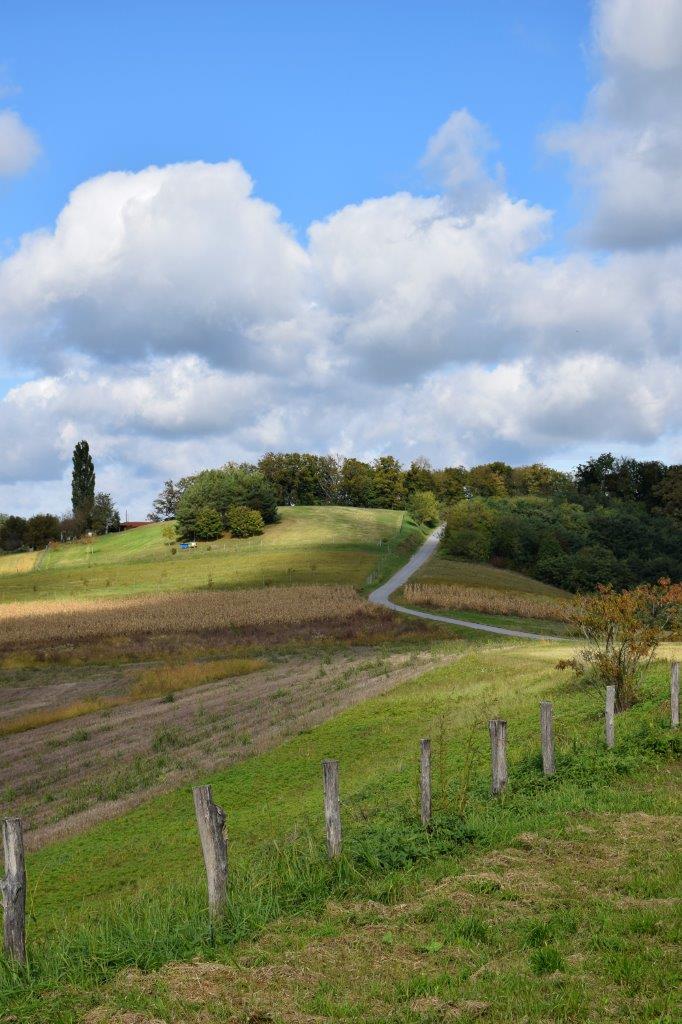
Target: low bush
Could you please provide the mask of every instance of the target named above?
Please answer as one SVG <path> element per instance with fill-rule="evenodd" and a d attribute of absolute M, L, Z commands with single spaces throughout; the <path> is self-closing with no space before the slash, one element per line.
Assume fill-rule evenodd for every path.
<path fill-rule="evenodd" d="M 227 512 L 227 524 L 233 536 L 239 538 L 246 538 L 262 534 L 264 527 L 264 521 L 261 513 L 257 510 L 249 508 L 243 505 L 232 505 Z"/>

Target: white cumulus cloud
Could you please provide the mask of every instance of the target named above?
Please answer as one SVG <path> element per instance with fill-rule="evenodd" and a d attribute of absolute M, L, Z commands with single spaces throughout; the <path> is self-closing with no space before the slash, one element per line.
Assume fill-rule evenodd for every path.
<path fill-rule="evenodd" d="M 91 440 L 101 484 L 128 503 L 132 516 L 143 515 L 162 479 L 232 459 L 251 460 L 269 448 L 350 452 L 368 458 L 390 449 L 405 460 L 426 453 L 436 462 L 543 459 L 566 464 L 592 450 L 608 448 L 682 460 L 682 194 L 679 182 L 680 111 L 670 86 L 682 83 L 679 18 L 682 0 L 604 0 L 595 7 L 594 38 L 603 70 L 582 122 L 553 133 L 552 144 L 571 153 L 592 199 L 582 236 L 592 244 L 553 257 L 538 249 L 552 233 L 552 213 L 528 200 L 507 195 L 502 172 L 488 170 L 491 136 L 467 111 L 456 111 L 427 143 L 424 166 L 441 182 L 436 196 L 402 192 L 346 206 L 310 226 L 306 240 L 300 242 L 274 206 L 256 195 L 251 178 L 239 162 L 181 164 L 105 174 L 77 186 L 52 228 L 28 234 L 0 265 L 0 361 L 32 376 L 0 397 L 0 429 L 5 454 L 0 470 L 0 509 L 59 508 L 67 502 L 70 450 L 81 436 Z"/>

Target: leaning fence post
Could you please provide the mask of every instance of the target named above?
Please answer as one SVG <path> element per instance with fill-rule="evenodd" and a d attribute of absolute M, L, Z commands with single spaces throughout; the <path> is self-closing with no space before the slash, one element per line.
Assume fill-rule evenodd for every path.
<path fill-rule="evenodd" d="M 671 716 L 671 724 L 672 728 L 679 728 L 679 704 L 680 682 L 680 665 L 679 661 L 672 662 L 671 671 L 670 694 Z"/>
<path fill-rule="evenodd" d="M 4 951 L 6 956 L 22 965 L 26 964 L 25 923 L 26 881 L 22 822 L 20 818 L 5 818 L 2 823 L 5 872 L 5 877 L 0 882 L 4 919 Z"/>
<path fill-rule="evenodd" d="M 421 821 L 424 826 L 429 824 L 431 817 L 431 740 L 426 738 L 421 740 L 420 749 L 420 799 Z"/>
<path fill-rule="evenodd" d="M 605 736 L 607 749 L 613 748 L 615 740 L 615 727 L 614 723 L 615 709 L 615 697 L 616 689 L 614 685 L 610 685 L 606 687 L 605 713 Z"/>
<path fill-rule="evenodd" d="M 491 741 L 492 769 L 492 795 L 499 795 L 506 786 L 508 777 L 507 772 L 506 749 L 506 721 L 501 719 L 494 719 L 489 722 L 489 729 Z"/>
<path fill-rule="evenodd" d="M 342 842 L 339 796 L 339 766 L 336 760 L 323 760 L 324 808 L 326 829 L 327 849 L 330 858 L 335 858 L 340 854 Z"/>
<path fill-rule="evenodd" d="M 206 785 L 193 788 L 194 802 L 208 885 L 208 894 L 209 912 L 212 919 L 216 919 L 224 912 L 227 900 L 227 880 L 228 870 L 227 839 L 225 831 L 225 812 L 213 802 L 211 785 Z"/>
<path fill-rule="evenodd" d="M 543 771 L 545 775 L 551 775 L 555 773 L 555 762 L 552 703 L 544 700 L 540 705 L 541 711 L 541 738 Z"/>

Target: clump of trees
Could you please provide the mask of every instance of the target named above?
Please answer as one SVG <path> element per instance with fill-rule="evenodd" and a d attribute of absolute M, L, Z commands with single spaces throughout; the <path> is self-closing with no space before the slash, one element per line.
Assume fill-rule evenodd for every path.
<path fill-rule="evenodd" d="M 651 514 L 643 505 L 618 499 L 605 502 L 581 501 L 577 495 L 574 501 L 529 496 L 523 497 L 473 498 L 456 503 L 448 512 L 443 542 L 444 550 L 453 556 L 478 561 L 491 561 L 495 564 L 514 569 L 572 591 L 591 591 L 599 584 L 610 584 L 620 590 L 644 582 L 654 583 L 663 576 L 682 578 L 682 523 L 664 514 Z"/>
<path fill-rule="evenodd" d="M 38 514 L 28 518 L 13 515 L 5 516 L 0 516 L 0 550 L 7 552 L 18 552 L 26 550 L 34 550 L 45 547 L 52 541 L 58 540 L 60 536 L 60 521 L 58 517 L 48 514 Z"/>
<path fill-rule="evenodd" d="M 233 511 L 238 508 L 257 513 L 260 518 L 250 517 L 251 528 L 256 532 L 266 523 L 274 523 L 278 519 L 276 490 L 256 467 L 228 465 L 220 469 L 207 470 L 185 480 L 182 492 L 177 502 L 175 516 L 179 535 L 183 539 L 212 540 L 231 528 L 231 516 L 234 522 L 240 522 L 242 531 L 248 528 L 246 518 Z"/>

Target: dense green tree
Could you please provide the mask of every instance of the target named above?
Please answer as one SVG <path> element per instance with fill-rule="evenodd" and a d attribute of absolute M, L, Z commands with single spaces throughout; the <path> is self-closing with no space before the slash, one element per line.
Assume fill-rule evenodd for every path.
<path fill-rule="evenodd" d="M 223 519 L 218 510 L 208 504 L 197 508 L 194 518 L 194 534 L 197 539 L 207 541 L 213 540 L 218 538 L 222 535 L 224 528 Z"/>
<path fill-rule="evenodd" d="M 437 525 L 440 519 L 440 512 L 437 500 L 433 491 L 424 490 L 411 493 L 407 502 L 407 508 L 414 520 L 418 523 L 433 527 Z"/>
<path fill-rule="evenodd" d="M 405 493 L 409 496 L 416 492 L 430 492 L 435 493 L 436 487 L 435 475 L 432 466 L 428 459 L 421 457 L 413 461 L 404 476 L 404 485 Z"/>
<path fill-rule="evenodd" d="M 227 524 L 233 536 L 240 538 L 246 538 L 262 534 L 264 527 L 264 523 L 260 512 L 242 505 L 236 505 L 229 508 L 227 514 Z"/>
<path fill-rule="evenodd" d="M 373 466 L 374 474 L 372 503 L 374 507 L 390 509 L 396 509 L 404 507 L 404 475 L 399 462 L 393 456 L 387 455 L 375 459 Z"/>
<path fill-rule="evenodd" d="M 503 496 L 508 493 L 507 480 L 507 475 L 504 469 L 512 469 L 501 462 L 474 466 L 468 473 L 467 482 L 467 487 L 474 496 L 491 497 Z"/>
<path fill-rule="evenodd" d="M 120 517 L 118 511 L 111 495 L 104 492 L 98 492 L 95 496 L 91 520 L 92 528 L 95 533 L 100 534 L 107 534 L 111 532 L 117 532 L 121 527 Z"/>
<path fill-rule="evenodd" d="M 463 466 L 457 466 L 434 471 L 435 491 L 438 499 L 442 506 L 448 507 L 465 498 L 468 472 Z"/>
<path fill-rule="evenodd" d="M 488 559 L 571 590 L 592 589 L 598 582 L 619 587 L 635 585 L 640 582 L 654 582 L 661 577 L 682 578 L 682 524 L 665 515 L 649 513 L 642 502 L 611 499 L 605 504 L 585 497 L 586 505 L 530 495 L 511 498 L 474 498 L 457 503 L 449 512 L 443 543 L 445 551 L 458 557 Z"/>
<path fill-rule="evenodd" d="M 652 496 L 655 506 L 672 518 L 682 522 L 682 465 L 674 465 L 667 468 L 662 480 L 655 486 Z"/>
<path fill-rule="evenodd" d="M 179 485 L 174 484 L 174 480 L 170 479 L 165 481 L 162 489 L 157 497 L 153 502 L 153 511 L 149 514 L 148 519 L 154 522 L 166 521 L 174 519 L 176 514 L 179 500 L 185 488 Z"/>
<path fill-rule="evenodd" d="M 24 542 L 29 548 L 37 549 L 46 547 L 49 543 L 60 539 L 60 523 L 59 518 L 51 514 L 37 514 L 28 519 L 26 525 Z"/>
<path fill-rule="evenodd" d="M 75 445 L 72 460 L 73 465 L 72 474 L 72 508 L 74 517 L 81 523 L 83 528 L 90 527 L 95 497 L 95 470 L 87 440 L 81 440 Z"/>
<path fill-rule="evenodd" d="M 19 516 L 10 515 L 5 517 L 0 526 L 0 549 L 8 552 L 20 550 L 26 545 L 26 540 L 27 520 Z"/>
<path fill-rule="evenodd" d="M 346 458 L 343 463 L 340 474 L 341 503 L 355 507 L 369 507 L 373 504 L 374 490 L 374 470 L 369 464 L 353 458 Z"/>

